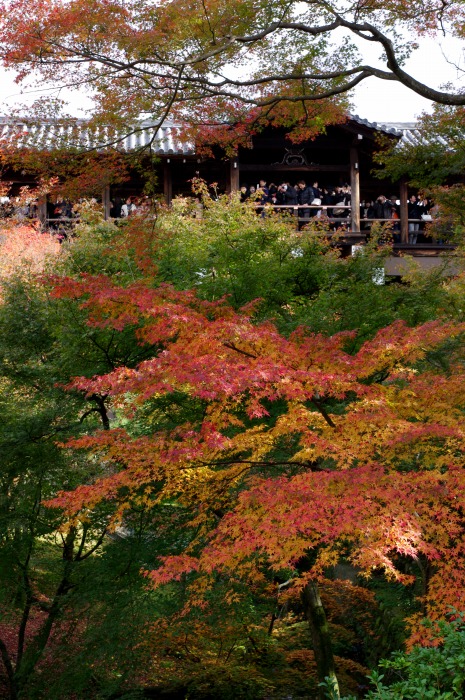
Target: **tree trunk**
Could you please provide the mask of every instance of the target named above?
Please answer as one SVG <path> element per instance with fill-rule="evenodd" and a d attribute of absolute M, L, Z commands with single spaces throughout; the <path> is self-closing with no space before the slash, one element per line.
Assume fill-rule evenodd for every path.
<path fill-rule="evenodd" d="M 321 601 L 316 583 L 311 580 L 302 591 L 301 598 L 304 608 L 305 614 L 309 624 L 312 637 L 313 647 L 317 668 L 318 682 L 327 684 L 326 678 L 329 680 L 333 698 L 340 698 L 339 686 L 336 675 L 335 668 L 334 659 L 328 625 L 324 609 Z M 327 697 L 325 688 L 319 688 L 319 700 L 325 700 Z"/>
<path fill-rule="evenodd" d="M 4 642 L 0 638 L 0 653 L 6 670 L 8 682 L 9 690 L 9 700 L 17 700 L 17 689 L 14 669 L 12 661 L 6 646 Z"/>
<path fill-rule="evenodd" d="M 16 667 L 15 676 L 16 685 L 20 697 L 35 669 L 47 646 L 53 626 L 61 611 L 61 607 L 63 599 L 69 591 L 71 584 L 71 575 L 74 563 L 74 547 L 76 536 L 76 528 L 72 527 L 65 538 L 62 557 L 64 564 L 62 577 L 56 589 L 53 600 L 49 609 L 48 614 L 42 625 L 29 644 Z"/>

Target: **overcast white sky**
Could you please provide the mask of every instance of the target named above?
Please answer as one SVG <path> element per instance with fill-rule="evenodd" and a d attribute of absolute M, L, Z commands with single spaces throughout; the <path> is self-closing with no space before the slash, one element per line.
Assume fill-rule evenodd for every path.
<path fill-rule="evenodd" d="M 382 81 L 371 78 L 358 86 L 355 93 L 353 113 L 357 114 L 362 118 L 380 123 L 399 122 L 413 122 L 421 112 L 431 110 L 431 102 L 418 96 L 402 86 L 391 81 Z M 427 39 L 421 40 L 421 49 L 406 63 L 406 69 L 411 71 L 415 77 L 432 87 L 438 87 L 448 81 L 456 85 L 465 85 L 465 70 L 464 43 L 447 38 L 444 42 Z M 14 75 L 0 69 L 0 115 L 6 115 L 14 104 L 31 102 L 44 94 L 40 84 L 21 94 L 21 88 L 14 83 Z M 92 103 L 83 95 L 72 97 L 69 112 L 76 116 L 86 116 L 82 109 L 90 107 Z M 375 49 L 371 60 L 375 60 L 379 53 L 379 49 Z M 453 64 L 462 68 L 462 73 L 455 68 Z M 62 98 L 67 97 L 63 91 Z M 444 53 L 449 61 L 448 65 Z M 366 54 L 366 60 L 370 57 Z"/>
<path fill-rule="evenodd" d="M 381 123 L 390 122 L 412 122 L 424 111 L 431 111 L 432 102 L 417 95 L 403 86 L 391 81 L 382 81 L 370 78 L 357 87 L 354 100 L 355 106 L 354 112 L 363 118 Z M 430 87 L 437 88 L 446 83 L 451 83 L 456 87 L 465 86 L 465 67 L 464 42 L 449 38 L 442 40 L 435 41 L 429 38 L 421 39 L 420 49 L 413 54 L 403 68 Z"/>

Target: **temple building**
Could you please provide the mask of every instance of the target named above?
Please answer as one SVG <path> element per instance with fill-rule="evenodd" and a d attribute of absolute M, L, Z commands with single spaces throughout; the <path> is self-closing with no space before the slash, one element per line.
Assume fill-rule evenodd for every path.
<path fill-rule="evenodd" d="M 268 127 L 252 138 L 250 148 L 239 147 L 233 158 L 227 158 L 218 150 L 213 157 L 203 157 L 196 149 L 195 144 L 183 138 L 183 128 L 167 122 L 156 131 L 150 122 L 141 122 L 127 135 L 117 139 L 104 129 L 90 131 L 85 121 L 74 120 L 69 122 L 54 121 L 28 124 L 13 123 L 7 119 L 0 119 L 0 142 L 16 148 L 25 148 L 43 151 L 69 147 L 75 149 L 97 151 L 109 143 L 122 152 L 139 154 L 142 160 L 148 152 L 156 156 L 154 165 L 160 195 L 168 205 L 176 195 L 190 195 L 190 182 L 195 176 L 218 184 L 218 191 L 229 193 L 239 190 L 242 184 L 255 185 L 261 180 L 277 183 L 287 181 L 293 184 L 302 179 L 310 185 L 317 180 L 320 188 L 330 188 L 348 184 L 351 189 L 351 204 L 346 229 L 355 236 L 363 234 L 363 209 L 359 203 L 376 199 L 379 195 L 396 196 L 400 210 L 400 244 L 408 245 L 407 185 L 405 181 L 396 183 L 378 179 L 373 174 L 375 152 L 380 149 L 379 138 L 397 141 L 418 141 L 419 133 L 414 124 L 391 124 L 381 125 L 350 115 L 344 123 L 327 127 L 326 131 L 313 139 L 294 145 L 289 141 L 285 128 Z M 126 199 L 127 195 L 140 195 L 144 186 L 143 177 L 135 168 L 128 181 L 115 186 L 103 185 L 101 195 L 107 217 L 114 198 Z M 35 184 L 33 176 L 20 172 L 2 172 L 2 179 L 13 183 L 13 187 Z M 44 208 L 43 217 L 47 216 Z"/>

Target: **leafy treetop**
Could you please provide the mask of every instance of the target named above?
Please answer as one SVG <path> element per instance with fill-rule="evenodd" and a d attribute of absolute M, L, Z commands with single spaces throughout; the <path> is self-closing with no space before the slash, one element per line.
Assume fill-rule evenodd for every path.
<path fill-rule="evenodd" d="M 51 504 L 64 508 L 72 519 L 81 517 L 105 498 L 114 503 L 113 525 L 135 504 L 177 502 L 181 508 L 199 507 L 189 520 L 195 531 L 182 554 L 166 558 L 150 578 L 158 585 L 194 571 L 208 580 L 215 570 L 249 579 L 252 586 L 261 580 L 260 561 L 278 571 L 293 569 L 297 587 L 312 577 L 320 577 L 344 555 L 367 576 L 378 569 L 406 583 L 412 581 L 399 564 L 406 558 L 429 561 L 434 570 L 422 601 L 432 616 L 441 616 L 449 605 L 461 606 L 464 573 L 461 561 L 465 534 L 462 523 L 463 475 L 462 384 L 464 379 L 459 344 L 464 324 L 431 322 L 412 329 L 399 321 L 380 331 L 351 356 L 343 348 L 354 333 L 340 333 L 328 339 L 301 326 L 286 339 L 271 322 L 250 323 L 251 307 L 236 312 L 223 302 L 200 301 L 193 292 L 179 292 L 166 285 L 154 289 L 141 282 L 122 288 L 101 277 L 53 280 L 55 296 L 80 299 L 91 327 L 116 329 L 134 328 L 139 341 L 154 348 L 153 357 L 133 368 L 121 367 L 103 376 L 74 378 L 69 388 L 91 395 L 108 395 L 126 418 L 125 425 L 78 439 L 69 444 L 101 454 L 106 471 L 94 483 L 60 495 Z M 446 374 L 427 357 L 449 342 L 450 368 Z M 190 404 L 189 418 L 169 426 L 159 409 L 175 411 Z M 299 562 L 311 553 L 310 564 L 303 574 Z"/>
<path fill-rule="evenodd" d="M 404 59 L 417 47 L 415 40 L 423 35 L 442 33 L 463 37 L 463 3 L 428 0 L 420 8 L 397 0 L 351 4 L 340 1 L 310 0 L 303 2 L 276 0 L 186 2 L 182 0 L 155 4 L 137 0 L 125 3 L 104 0 L 45 3 L 40 0 L 17 0 L 4 4 L 0 29 L 4 65 L 18 69 L 20 81 L 36 73 L 51 84 L 90 89 L 96 104 L 96 121 L 136 131 L 145 127 L 139 120 L 148 118 L 160 124 L 171 114 L 177 121 L 203 126 L 222 123 L 247 124 L 250 129 L 268 119 L 288 126 L 297 125 L 296 138 L 307 138 L 328 124 L 341 119 L 347 107 L 346 93 L 368 77 L 400 82 L 421 96 L 441 104 L 464 105 L 465 97 L 460 93 L 430 88 L 403 69 Z M 363 45 L 380 47 L 384 63 L 382 68 L 363 61 Z"/>

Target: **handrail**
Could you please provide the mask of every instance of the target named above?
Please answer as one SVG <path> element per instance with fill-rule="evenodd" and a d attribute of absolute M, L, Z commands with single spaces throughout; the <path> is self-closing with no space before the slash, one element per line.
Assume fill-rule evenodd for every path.
<path fill-rule="evenodd" d="M 268 209 L 289 211 L 298 214 L 299 210 L 303 209 L 307 210 L 311 209 L 319 211 L 325 210 L 326 211 L 333 209 L 347 209 L 349 214 L 352 210 L 352 205 L 345 205 L 337 203 L 331 204 L 288 204 L 290 205 L 275 204 L 268 202 L 262 203 L 258 201 L 254 203 L 257 209 L 265 210 Z M 360 223 L 369 223 L 378 222 L 385 223 L 390 222 L 401 223 L 401 216 L 397 219 L 387 218 L 380 219 L 376 218 L 360 217 Z M 343 217 L 337 217 L 324 215 L 331 222 L 346 221 L 350 218 L 347 215 Z M 407 223 L 427 223 L 424 219 L 408 218 Z M 307 220 L 299 216 L 299 221 L 308 221 Z"/>

